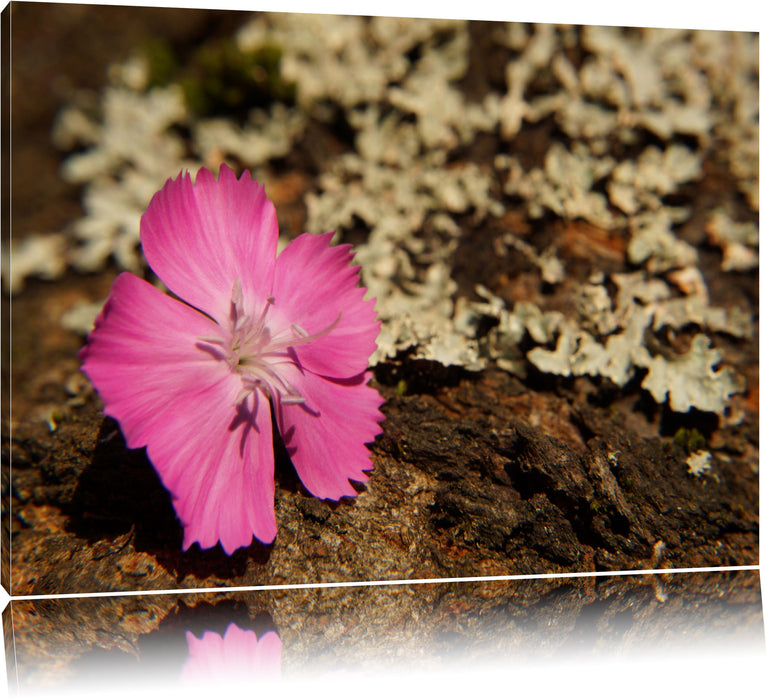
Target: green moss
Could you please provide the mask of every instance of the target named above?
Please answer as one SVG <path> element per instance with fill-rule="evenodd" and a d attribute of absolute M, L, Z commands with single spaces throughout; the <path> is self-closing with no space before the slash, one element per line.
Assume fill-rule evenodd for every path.
<path fill-rule="evenodd" d="M 707 443 L 705 436 L 695 428 L 689 428 L 681 427 L 676 433 L 673 439 L 674 444 L 678 445 L 686 449 L 690 453 L 706 447 Z"/>
<path fill-rule="evenodd" d="M 407 388 L 407 383 L 405 379 L 400 379 L 396 387 L 395 391 L 397 396 L 402 396 L 406 394 Z"/>
<path fill-rule="evenodd" d="M 282 52 L 279 47 L 268 45 L 251 52 L 242 52 L 232 41 L 224 41 L 215 45 L 202 47 L 197 53 L 192 66 L 180 80 L 189 107 L 195 114 L 208 115 L 234 112 L 265 104 L 273 100 L 292 100 L 295 95 L 294 86 L 283 81 L 280 75 L 280 63 Z"/>
<path fill-rule="evenodd" d="M 150 39 L 141 46 L 141 52 L 148 64 L 148 87 L 153 87 L 166 85 L 170 83 L 179 67 L 179 62 L 171 45 L 166 41 L 158 39 Z"/>
<path fill-rule="evenodd" d="M 253 51 L 241 51 L 233 40 L 225 39 L 202 46 L 189 56 L 179 56 L 168 42 L 154 40 L 146 42 L 141 49 L 149 65 L 149 88 L 174 83 L 180 84 L 190 111 L 199 116 L 210 116 L 220 114 L 233 114 L 259 106 L 263 106 L 274 100 L 291 101 L 295 100 L 295 86 L 283 80 L 280 73 L 282 48 L 269 43 Z"/>

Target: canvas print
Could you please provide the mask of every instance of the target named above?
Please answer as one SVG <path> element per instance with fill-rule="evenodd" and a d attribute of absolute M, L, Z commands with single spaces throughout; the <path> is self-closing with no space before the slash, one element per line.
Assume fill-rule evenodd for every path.
<path fill-rule="evenodd" d="M 12 183 L 3 224 L 3 586 L 13 595 L 480 577 L 757 565 L 759 523 L 759 36 L 753 32 L 74 5 L 14 2 L 3 12 L 10 146 L 2 155 Z"/>

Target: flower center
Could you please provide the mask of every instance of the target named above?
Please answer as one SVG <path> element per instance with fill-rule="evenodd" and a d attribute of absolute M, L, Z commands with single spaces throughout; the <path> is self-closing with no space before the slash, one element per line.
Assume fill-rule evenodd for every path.
<path fill-rule="evenodd" d="M 305 399 L 298 390 L 284 375 L 283 366 L 298 363 L 295 355 L 290 351 L 294 346 L 311 343 L 332 331 L 341 318 L 341 311 L 334 322 L 323 330 L 311 335 L 294 322 L 283 332 L 273 332 L 267 324 L 267 315 L 271 306 L 275 304 L 275 297 L 269 296 L 259 316 L 255 318 L 245 312 L 241 282 L 238 277 L 234 283 L 231 296 L 229 325 L 226 336 L 199 336 L 197 340 L 210 346 L 222 357 L 242 379 L 242 388 L 235 402 L 237 406 L 259 389 L 269 398 L 276 397 L 281 403 L 288 404 L 304 403 Z"/>

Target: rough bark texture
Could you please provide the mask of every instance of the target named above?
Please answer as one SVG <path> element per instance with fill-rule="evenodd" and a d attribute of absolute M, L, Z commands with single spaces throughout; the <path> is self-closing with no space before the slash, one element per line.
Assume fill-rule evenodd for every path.
<path fill-rule="evenodd" d="M 93 397 L 53 434 L 14 440 L 13 587 L 18 594 L 155 588 L 394 579 L 743 564 L 757 563 L 757 483 L 734 461 L 715 470 L 716 478 L 697 478 L 687 474 L 686 450 L 666 439 L 639 437 L 607 410 L 586 405 L 577 410 L 566 397 L 534 393 L 516 379 L 497 369 L 473 376 L 451 376 L 449 370 L 423 362 L 424 393 L 397 395 L 392 387 L 378 385 L 386 398 L 384 432 L 375 442 L 373 476 L 357 497 L 334 503 L 317 499 L 305 493 L 290 464 L 279 461 L 276 502 L 279 537 L 270 547 L 258 543 L 227 558 L 220 549 L 181 551 L 182 532 L 167 494 L 142 450 L 128 451 L 114 422 L 100 417 L 98 400 Z"/>

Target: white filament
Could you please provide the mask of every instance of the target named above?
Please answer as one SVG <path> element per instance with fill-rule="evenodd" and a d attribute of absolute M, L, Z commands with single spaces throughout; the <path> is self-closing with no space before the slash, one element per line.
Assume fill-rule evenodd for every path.
<path fill-rule="evenodd" d="M 238 405 L 260 390 L 270 399 L 276 395 L 281 404 L 303 404 L 306 400 L 298 389 L 285 379 L 281 370 L 282 365 L 296 362 L 295 357 L 288 351 L 294 346 L 311 343 L 331 332 L 341 320 L 341 311 L 334 322 L 319 332 L 310 334 L 297 323 L 291 323 L 284 332 L 273 332 L 267 324 L 268 311 L 275 303 L 275 298 L 269 295 L 259 317 L 253 317 L 245 312 L 241 280 L 237 278 L 233 285 L 230 302 L 230 326 L 223 335 L 210 334 L 197 337 L 199 342 L 215 346 L 223 351 L 224 359 L 242 380 L 242 387 L 233 404 Z"/>

